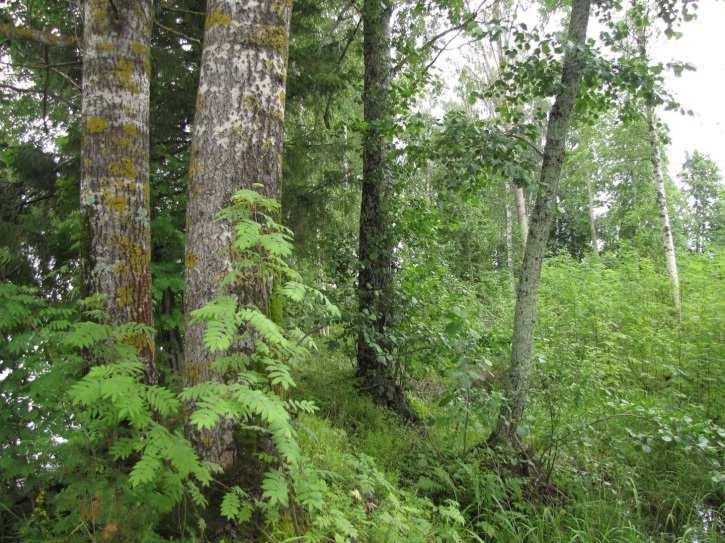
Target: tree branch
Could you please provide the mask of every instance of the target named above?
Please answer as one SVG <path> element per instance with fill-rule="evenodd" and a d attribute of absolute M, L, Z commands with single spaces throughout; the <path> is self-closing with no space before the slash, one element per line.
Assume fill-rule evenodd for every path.
<path fill-rule="evenodd" d="M 55 34 L 51 32 L 25 27 L 20 27 L 5 23 L 0 23 L 0 34 L 11 40 L 36 42 L 48 46 L 78 47 L 78 39 L 74 36 Z"/>

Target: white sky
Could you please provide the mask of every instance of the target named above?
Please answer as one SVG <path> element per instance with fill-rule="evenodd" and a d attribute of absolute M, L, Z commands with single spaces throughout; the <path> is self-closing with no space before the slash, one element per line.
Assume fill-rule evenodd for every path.
<path fill-rule="evenodd" d="M 721 173 L 725 173 L 725 3 L 717 0 L 702 0 L 699 4 L 697 19 L 688 23 L 682 28 L 683 37 L 678 40 L 668 40 L 663 36 L 653 45 L 651 53 L 656 61 L 666 62 L 677 60 L 690 63 L 698 67 L 696 72 L 685 72 L 680 78 L 670 74 L 665 81 L 669 89 L 686 109 L 693 110 L 694 116 L 684 116 L 676 112 L 661 111 L 660 115 L 670 128 L 671 145 L 668 151 L 670 162 L 670 172 L 673 177 L 678 173 L 685 158 L 685 152 L 697 149 L 708 154 L 718 163 Z"/>
<path fill-rule="evenodd" d="M 679 28 L 683 34 L 682 38 L 669 40 L 663 35 L 651 44 L 650 50 L 653 60 L 665 63 L 673 61 L 687 62 L 697 67 L 697 71 L 686 71 L 678 78 L 669 70 L 664 80 L 668 89 L 677 98 L 684 109 L 693 111 L 693 116 L 683 115 L 678 112 L 659 111 L 660 118 L 669 126 L 671 142 L 668 152 L 670 174 L 675 181 L 685 159 L 685 153 L 697 149 L 709 155 L 719 166 L 721 173 L 725 177 L 725 2 L 718 0 L 700 0 L 696 19 Z M 426 107 L 435 114 L 442 113 L 445 100 L 454 99 L 454 90 L 460 68 L 467 64 L 466 46 L 455 47 L 460 42 L 454 42 L 453 47 L 442 55 L 436 65 L 436 70 L 444 77 L 446 88 L 442 95 L 427 97 Z M 532 26 L 536 24 L 536 9 L 529 9 L 522 13 L 523 19 Z M 598 25 L 592 21 L 590 36 L 596 36 Z M 552 30 L 561 22 L 553 20 L 549 24 Z"/>

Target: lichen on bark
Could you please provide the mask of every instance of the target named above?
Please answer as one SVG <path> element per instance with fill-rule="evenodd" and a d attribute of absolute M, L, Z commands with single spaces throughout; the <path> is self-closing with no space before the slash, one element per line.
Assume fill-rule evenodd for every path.
<path fill-rule="evenodd" d="M 101 294 L 105 300 L 109 322 L 117 324 L 135 322 L 153 326 L 153 309 L 151 296 L 150 256 L 149 149 L 148 145 L 150 38 L 153 10 L 151 1 L 117 2 L 111 7 L 109 0 L 88 0 L 84 7 L 82 115 L 81 205 L 83 237 L 82 252 L 82 272 L 84 291 L 88 294 Z M 133 341 L 147 365 L 147 379 L 153 383 L 156 379 L 153 336 Z"/>
<path fill-rule="evenodd" d="M 221 281 L 231 269 L 235 254 L 232 248 L 233 225 L 216 219 L 219 212 L 230 205 L 233 193 L 243 188 L 257 190 L 276 198 L 282 170 L 283 125 L 284 105 L 279 102 L 284 93 L 290 8 L 287 3 L 257 2 L 247 4 L 229 0 L 209 0 L 208 5 L 192 139 L 188 189 L 185 306 L 186 332 L 182 375 L 186 384 L 191 385 L 222 378 L 211 366 L 216 354 L 208 351 L 203 342 L 204 324 L 191 320 L 191 312 L 207 304 L 216 294 L 232 294 L 242 303 L 254 304 L 261 308 L 268 307 L 271 284 L 248 277 L 222 288 Z M 231 421 L 225 421 L 209 431 L 191 431 L 191 436 L 202 456 L 219 464 L 228 470 L 232 469 L 239 455 Z"/>

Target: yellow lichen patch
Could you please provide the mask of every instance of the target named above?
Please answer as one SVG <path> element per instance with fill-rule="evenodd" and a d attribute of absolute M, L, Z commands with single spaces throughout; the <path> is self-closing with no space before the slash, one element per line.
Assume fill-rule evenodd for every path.
<path fill-rule="evenodd" d="M 92 116 L 87 119 L 86 124 L 87 129 L 91 133 L 100 133 L 104 131 L 108 128 L 109 124 L 106 120 L 100 117 Z"/>
<path fill-rule="evenodd" d="M 196 265 L 198 261 L 198 260 L 196 256 L 193 252 L 189 251 L 186 252 L 185 260 L 185 264 L 187 269 L 193 269 Z"/>
<path fill-rule="evenodd" d="M 134 93 L 138 93 L 138 86 L 133 82 L 134 63 L 126 59 L 120 59 L 117 61 L 116 74 L 121 85 L 128 90 Z"/>
<path fill-rule="evenodd" d="M 256 45 L 268 47 L 277 52 L 280 56 L 286 60 L 288 52 L 288 40 L 287 27 L 280 25 L 256 25 L 252 30 L 248 38 L 249 43 Z"/>
<path fill-rule="evenodd" d="M 209 13 L 206 19 L 206 27 L 211 28 L 215 26 L 228 26 L 231 22 L 231 17 L 227 14 L 220 10 L 216 9 Z"/>
<path fill-rule="evenodd" d="M 139 244 L 132 242 L 127 238 L 119 236 L 116 241 L 116 243 L 125 259 L 128 263 L 129 269 L 132 273 L 143 273 L 146 271 L 149 260 L 149 255 Z"/>
<path fill-rule="evenodd" d="M 194 365 L 189 365 L 184 368 L 183 373 L 184 380 L 185 384 L 190 385 L 194 385 L 200 383 L 200 377 L 201 373 L 198 367 Z"/>
<path fill-rule="evenodd" d="M 149 352 L 153 352 L 154 348 L 154 342 L 152 337 L 143 332 L 139 332 L 131 334 L 122 339 L 124 343 L 133 347 L 140 353 Z"/>
<path fill-rule="evenodd" d="M 123 130 L 128 136 L 133 137 L 138 137 L 139 133 L 139 131 L 135 124 L 129 123 L 124 123 L 122 129 L 123 127 Z"/>
<path fill-rule="evenodd" d="M 272 108 L 268 112 L 269 117 L 280 122 L 280 123 L 284 121 L 284 114 L 283 110 L 280 110 Z"/>
<path fill-rule="evenodd" d="M 103 42 L 99 43 L 97 47 L 98 51 L 106 53 L 112 51 L 114 48 L 114 44 L 109 41 L 105 41 L 107 42 Z"/>
<path fill-rule="evenodd" d="M 132 160 L 128 158 L 124 158 L 110 163 L 108 169 L 110 175 L 116 177 L 134 178 L 138 175 L 138 171 L 135 166 Z"/>
<path fill-rule="evenodd" d="M 286 94 L 284 90 L 281 90 L 278 94 L 278 98 L 280 106 L 283 108 L 284 108 L 286 100 Z"/>
<path fill-rule="evenodd" d="M 130 47 L 132 52 L 138 55 L 145 55 L 149 53 L 149 48 L 144 44 L 138 41 L 132 41 Z"/>
<path fill-rule="evenodd" d="M 133 300 L 133 291 L 130 287 L 124 286 L 117 289 L 115 295 L 116 304 L 120 307 L 127 307 L 132 304 Z"/>
<path fill-rule="evenodd" d="M 253 111 L 257 111 L 261 107 L 261 103 L 257 97 L 253 95 L 246 95 L 243 100 L 244 105 L 246 109 Z"/>
<path fill-rule="evenodd" d="M 189 168 L 189 176 L 193 177 L 194 176 L 201 171 L 201 166 L 195 161 L 191 161 Z"/>
<path fill-rule="evenodd" d="M 282 18 L 286 18 L 290 13 L 292 8 L 293 0 L 273 0 L 272 5 L 272 11 L 278 16 Z"/>
<path fill-rule="evenodd" d="M 104 190 L 102 194 L 102 201 L 105 206 L 109 208 L 118 213 L 122 213 L 126 211 L 128 207 L 127 199 L 123 196 L 116 194 L 109 190 Z"/>
<path fill-rule="evenodd" d="M 120 137 L 115 140 L 115 142 L 118 147 L 122 148 L 129 149 L 133 147 L 133 142 L 131 138 L 124 137 Z"/>

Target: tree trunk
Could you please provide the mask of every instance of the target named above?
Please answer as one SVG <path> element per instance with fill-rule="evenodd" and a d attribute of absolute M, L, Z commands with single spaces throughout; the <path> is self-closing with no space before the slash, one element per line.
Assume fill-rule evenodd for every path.
<path fill-rule="evenodd" d="M 283 130 L 289 23 L 291 7 L 287 1 L 241 2 L 233 0 L 208 0 L 199 83 L 193 129 L 188 191 L 185 296 L 185 344 L 182 374 L 187 386 L 222 378 L 210 366 L 216 355 L 208 351 L 203 344 L 204 323 L 192 322 L 189 314 L 222 293 L 220 282 L 232 269 L 234 256 L 231 244 L 234 232 L 232 223 L 216 220 L 217 214 L 232 203 L 232 194 L 243 188 L 257 190 L 269 197 L 277 197 L 282 165 Z M 232 422 L 227 420 L 211 430 L 192 433 L 191 437 L 203 458 L 215 462 L 228 471 L 239 457 Z M 271 285 L 250 281 L 244 284 L 225 287 L 224 293 L 235 295 L 240 303 L 266 307 Z"/>
<path fill-rule="evenodd" d="M 672 285 L 673 302 L 679 318 L 681 318 L 681 303 L 679 277 L 672 231 L 667 202 L 667 198 L 660 156 L 660 142 L 657 127 L 657 120 L 654 105 L 649 102 L 646 106 L 646 116 L 647 130 L 650 147 L 650 157 L 653 179 L 655 185 L 657 202 L 659 209 L 660 220 L 662 233 L 662 239 L 667 271 Z M 637 36 L 640 58 L 644 63 L 648 63 L 646 26 L 638 27 Z M 646 14 L 647 7 L 644 3 L 643 8 Z"/>
<path fill-rule="evenodd" d="M 519 225 L 521 230 L 522 244 L 524 251 L 526 247 L 529 230 L 528 218 L 525 194 L 523 188 L 519 186 L 514 186 L 515 200 L 517 214 Z"/>
<path fill-rule="evenodd" d="M 599 254 L 598 239 L 596 225 L 596 219 L 594 209 L 595 202 L 594 201 L 594 195 L 591 180 L 588 175 L 586 179 L 587 199 L 587 206 L 589 219 L 591 238 L 591 248 L 593 253 L 598 256 Z"/>
<path fill-rule="evenodd" d="M 363 144 L 363 175 L 360 219 L 358 292 L 361 321 L 357 349 L 358 374 L 362 389 L 370 393 L 378 402 L 391 408 L 406 416 L 411 415 L 399 380 L 400 375 L 392 357 L 386 329 L 390 321 L 392 302 L 392 241 L 389 229 L 390 222 L 387 209 L 390 200 L 391 176 L 387 157 L 390 146 L 389 137 L 386 133 L 390 119 L 389 88 L 391 67 L 390 44 L 390 23 L 392 7 L 387 0 L 365 0 L 363 7 L 363 27 L 364 81 L 363 98 L 364 118 L 366 125 Z"/>
<path fill-rule="evenodd" d="M 506 248 L 507 268 L 509 277 L 511 292 L 515 295 L 515 277 L 513 261 L 512 222 L 512 216 L 510 200 L 512 184 L 507 184 L 504 193 L 504 198 L 505 206 L 504 210 L 505 214 L 505 240 Z"/>
<path fill-rule="evenodd" d="M 549 115 L 545 147 L 536 202 L 531 218 L 531 224 L 526 246 L 517 293 L 512 342 L 512 360 L 506 384 L 506 392 L 495 431 L 491 438 L 495 441 L 502 438 L 511 443 L 517 443 L 516 429 L 522 421 L 529 385 L 538 294 L 542 264 L 551 227 L 563 160 L 570 117 L 575 103 L 584 64 L 582 50 L 585 44 L 590 7 L 590 0 L 573 0 L 566 43 L 572 45 L 565 53 L 560 90 Z"/>
<path fill-rule="evenodd" d="M 110 323 L 138 322 L 153 327 L 150 266 L 149 141 L 149 83 L 150 61 L 149 48 L 153 17 L 153 9 L 151 0 L 86 0 L 84 8 L 83 83 L 82 87 L 81 210 L 83 220 L 82 261 L 83 288 L 87 294 L 100 294 L 104 296 Z M 154 337 L 150 334 L 141 334 L 131 339 L 146 363 L 148 382 L 156 382 Z"/>
<path fill-rule="evenodd" d="M 672 285 L 673 295 L 673 302 L 679 318 L 682 312 L 678 269 L 672 231 L 671 223 L 669 215 L 668 204 L 660 157 L 659 137 L 657 131 L 657 120 L 653 106 L 647 106 L 647 120 L 648 136 L 651 149 L 650 156 L 659 211 L 662 234 L 663 246 L 666 262 L 667 271 Z"/>

